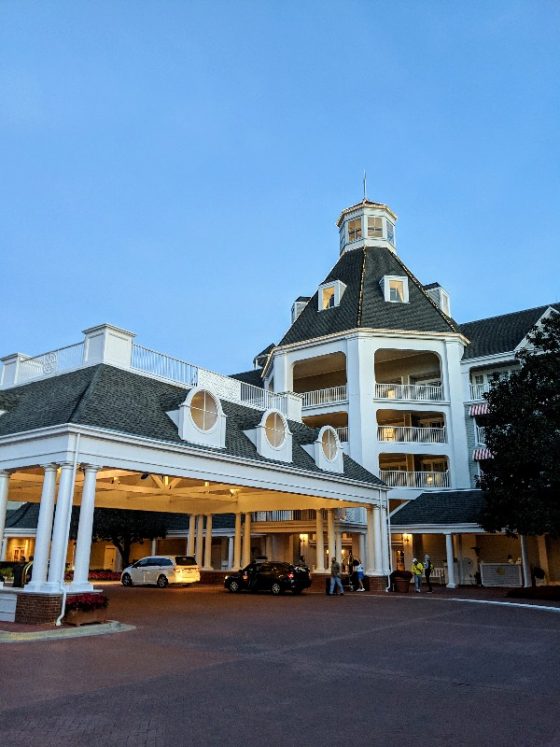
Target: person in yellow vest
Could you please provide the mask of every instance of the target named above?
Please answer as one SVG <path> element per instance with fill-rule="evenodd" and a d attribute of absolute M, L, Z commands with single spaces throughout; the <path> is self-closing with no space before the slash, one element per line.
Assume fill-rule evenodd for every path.
<path fill-rule="evenodd" d="M 415 557 L 412 562 L 411 571 L 413 575 L 415 586 L 415 591 L 419 593 L 421 592 L 422 576 L 424 571 L 424 567 L 422 562 L 421 562 Z"/>

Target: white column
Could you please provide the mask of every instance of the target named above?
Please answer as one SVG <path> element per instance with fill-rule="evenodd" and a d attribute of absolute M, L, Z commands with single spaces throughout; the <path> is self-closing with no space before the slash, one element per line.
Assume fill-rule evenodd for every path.
<path fill-rule="evenodd" d="M 462 535 L 458 534 L 455 536 L 456 552 L 458 563 L 458 581 L 459 585 L 464 584 L 463 569 L 463 548 Z"/>
<path fill-rule="evenodd" d="M 233 569 L 238 570 L 241 566 L 241 514 L 236 512 L 235 517 L 235 523 L 234 546 Z"/>
<path fill-rule="evenodd" d="M 47 579 L 48 560 L 53 521 L 57 466 L 53 464 L 43 466 L 44 474 L 35 543 L 32 579 L 25 587 L 25 591 L 38 591 Z"/>
<path fill-rule="evenodd" d="M 335 556 L 340 564 L 342 562 L 342 538 L 340 528 L 335 524 Z"/>
<path fill-rule="evenodd" d="M 330 566 L 332 559 L 336 557 L 335 536 L 335 528 L 334 513 L 335 509 L 327 509 L 327 536 L 329 556 L 328 561 Z M 340 562 L 340 557 L 336 559 Z"/>
<path fill-rule="evenodd" d="M 196 561 L 199 567 L 202 567 L 203 561 L 203 539 L 204 515 L 197 515 L 197 521 L 196 546 L 195 555 Z"/>
<path fill-rule="evenodd" d="M 543 534 L 537 537 L 538 552 L 539 560 L 539 566 L 542 568 L 546 575 L 546 579 L 548 580 L 550 575 L 549 569 L 549 565 L 547 549 L 546 544 L 546 538 Z"/>
<path fill-rule="evenodd" d="M 190 514 L 189 519 L 189 523 L 187 543 L 187 547 L 186 552 L 188 556 L 193 556 L 195 552 L 195 520 L 196 518 L 194 514 Z"/>
<path fill-rule="evenodd" d="M 383 504 L 380 509 L 381 534 L 382 552 L 382 565 L 381 572 L 385 575 L 390 575 L 392 565 L 391 558 L 391 539 L 390 528 L 388 520 L 388 512 L 386 504 Z"/>
<path fill-rule="evenodd" d="M 325 572 L 324 551 L 323 519 L 321 509 L 317 509 L 316 512 L 316 571 L 320 573 Z"/>
<path fill-rule="evenodd" d="M 247 512 L 245 515 L 244 531 L 243 544 L 243 556 L 242 565 L 245 566 L 249 564 L 251 560 L 251 514 Z"/>
<path fill-rule="evenodd" d="M 96 481 L 98 466 L 86 465 L 80 510 L 74 567 L 74 577 L 69 589 L 73 591 L 88 591 L 93 589 L 93 585 L 88 582 L 94 514 Z"/>
<path fill-rule="evenodd" d="M 365 535 L 361 532 L 358 539 L 359 541 L 359 552 L 358 556 L 364 567 L 366 567 L 366 548 Z"/>
<path fill-rule="evenodd" d="M 69 529 L 69 520 L 72 504 L 74 483 L 73 465 L 69 463 L 61 464 L 61 470 L 52 537 L 51 550 L 47 587 L 53 590 L 59 590 L 64 581 L 65 562 L 67 552 Z"/>
<path fill-rule="evenodd" d="M 383 575 L 383 557 L 382 534 L 382 528 L 381 524 L 382 520 L 382 512 L 378 506 L 373 506 L 373 520 L 374 542 L 374 566 L 376 575 Z"/>
<path fill-rule="evenodd" d="M 453 534 L 445 534 L 446 544 L 447 565 L 448 571 L 448 579 L 447 588 L 456 588 L 454 565 L 453 538 Z"/>
<path fill-rule="evenodd" d="M 267 534 L 265 540 L 265 553 L 266 557 L 270 560 L 274 557 L 273 546 L 273 538 L 271 534 Z"/>
<path fill-rule="evenodd" d="M 367 517 L 367 525 L 366 546 L 367 550 L 366 555 L 366 575 L 371 576 L 377 575 L 377 572 L 375 562 L 375 521 L 374 506 L 368 505 L 366 509 Z"/>
<path fill-rule="evenodd" d="M 212 551 L 212 515 L 207 515 L 206 520 L 205 548 L 204 553 L 204 570 L 212 570 L 211 549 Z"/>
<path fill-rule="evenodd" d="M 234 569 L 234 537 L 232 536 L 227 537 L 228 542 L 227 557 L 227 565 L 228 569 Z"/>
<path fill-rule="evenodd" d="M 157 546 L 158 542 L 156 538 L 153 538 L 151 541 L 151 555 L 156 555 L 157 553 Z"/>
<path fill-rule="evenodd" d="M 5 525 L 7 513 L 8 492 L 9 480 L 10 474 L 6 471 L 1 469 L 0 474 L 0 559 L 5 561 Z"/>
<path fill-rule="evenodd" d="M 523 583 L 523 587 L 531 587 L 531 575 L 527 547 L 527 539 L 525 535 L 520 535 L 519 537 L 522 563 Z"/>

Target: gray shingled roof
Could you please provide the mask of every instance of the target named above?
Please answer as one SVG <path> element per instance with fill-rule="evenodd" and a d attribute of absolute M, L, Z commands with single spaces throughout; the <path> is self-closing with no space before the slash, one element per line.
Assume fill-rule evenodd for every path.
<path fill-rule="evenodd" d="M 391 526 L 395 528 L 400 526 L 423 525 L 429 524 L 444 525 L 478 523 L 478 519 L 484 504 L 483 491 L 474 490 L 454 490 L 422 493 L 416 499 L 411 501 L 395 512 L 391 518 Z"/>
<path fill-rule="evenodd" d="M 101 364 L 58 376 L 40 380 L 0 393 L 0 410 L 6 410 L 5 414 L 0 416 L 0 436 L 68 423 L 87 425 L 177 444 L 185 443 L 179 436 L 177 428 L 165 412 L 178 409 L 188 392 L 181 387 L 107 365 Z M 256 448 L 243 431 L 253 429 L 262 419 L 262 411 L 222 400 L 222 406 L 227 419 L 225 451 L 189 444 L 191 448 L 221 453 L 262 463 L 276 463 L 259 455 Z M 313 458 L 301 446 L 315 442 L 319 431 L 296 421 L 289 421 L 293 444 L 293 467 L 318 475 L 327 474 L 318 468 Z M 345 455 L 344 460 L 344 477 L 374 485 L 384 485 L 379 479 Z"/>
<path fill-rule="evenodd" d="M 461 331 L 472 343 L 465 349 L 464 360 L 477 357 L 513 351 L 550 306 L 560 311 L 560 303 L 548 305 L 465 323 L 460 325 Z"/>
<path fill-rule="evenodd" d="M 320 311 L 317 304 L 318 292 L 314 295 L 281 341 L 280 345 L 303 341 L 360 327 L 382 329 L 453 333 L 459 331 L 455 322 L 444 314 L 427 294 L 418 280 L 397 256 L 387 248 L 375 248 L 345 251 L 323 283 L 340 280 L 347 286 L 339 306 Z M 385 275 L 409 276 L 409 303 L 403 304 L 385 302 L 380 282 Z"/>
<path fill-rule="evenodd" d="M 262 378 L 262 367 L 257 369 L 252 369 L 248 371 L 234 374 L 230 374 L 230 377 L 252 385 L 262 388 L 264 387 L 264 382 Z"/>

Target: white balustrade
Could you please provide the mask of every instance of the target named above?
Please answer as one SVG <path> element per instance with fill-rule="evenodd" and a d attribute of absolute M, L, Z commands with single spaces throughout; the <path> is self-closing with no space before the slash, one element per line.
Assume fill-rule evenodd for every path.
<path fill-rule="evenodd" d="M 445 427 L 418 427 L 396 426 L 378 426 L 378 440 L 385 442 L 396 442 L 433 444 L 447 443 L 447 431 Z"/>
<path fill-rule="evenodd" d="M 407 384 L 387 384 L 379 383 L 375 385 L 375 397 L 381 399 L 403 400 L 426 401 L 438 401 L 443 399 L 443 394 L 442 385 L 437 385 L 419 384 L 415 385 Z"/>
<path fill-rule="evenodd" d="M 17 383 L 23 383 L 34 379 L 48 376 L 79 368 L 83 364 L 84 343 L 83 342 L 68 346 L 20 361 L 17 379 Z"/>
<path fill-rule="evenodd" d="M 342 443 L 348 442 L 349 439 L 349 435 L 348 426 L 344 427 L 340 427 L 336 428 L 337 433 L 340 441 Z"/>
<path fill-rule="evenodd" d="M 417 471 L 395 470 L 380 470 L 380 479 L 384 481 L 389 487 L 420 488 L 445 488 L 449 487 L 449 471 Z"/>
<path fill-rule="evenodd" d="M 470 384 L 470 392 L 471 400 L 475 401 L 478 400 L 482 400 L 484 394 L 490 391 L 490 384 Z"/>
<path fill-rule="evenodd" d="M 304 408 L 339 402 L 347 400 L 347 385 L 341 385 L 339 386 L 310 391 L 303 393 L 303 400 L 302 405 Z"/>

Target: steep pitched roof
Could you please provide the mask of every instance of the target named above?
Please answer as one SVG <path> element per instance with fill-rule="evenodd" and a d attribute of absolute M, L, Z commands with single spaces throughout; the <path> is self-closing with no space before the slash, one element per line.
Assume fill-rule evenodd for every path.
<path fill-rule="evenodd" d="M 262 368 L 257 369 L 252 369 L 248 371 L 234 374 L 230 374 L 230 377 L 249 384 L 263 388 L 264 384 L 262 377 Z"/>
<path fill-rule="evenodd" d="M 461 332 L 469 339 L 471 344 L 465 350 L 463 360 L 478 357 L 513 351 L 550 306 L 560 311 L 560 303 L 548 305 L 465 323 L 460 325 Z"/>
<path fill-rule="evenodd" d="M 416 498 L 394 512 L 391 517 L 391 524 L 393 528 L 404 526 L 433 524 L 440 525 L 467 524 L 477 524 L 479 516 L 484 504 L 484 499 L 482 490 L 456 490 L 422 493 Z"/>
<path fill-rule="evenodd" d="M 0 394 L 0 409 L 7 410 L 0 418 L 0 436 L 68 423 L 92 426 L 175 444 L 187 444 L 179 436 L 177 427 L 165 413 L 178 409 L 188 393 L 185 388 L 103 364 L 99 364 L 55 377 L 35 381 Z M 208 448 L 188 443 L 190 448 L 221 453 L 262 463 L 276 463 L 260 455 L 244 431 L 255 428 L 262 419 L 263 411 L 222 400 L 223 411 L 227 418 L 225 450 Z M 318 430 L 294 421 L 289 421 L 293 445 L 292 466 L 316 475 L 327 474 L 318 468 L 313 458 L 303 447 L 317 439 Z M 375 485 L 384 485 L 379 479 L 345 455 L 343 477 Z"/>
<path fill-rule="evenodd" d="M 366 328 L 451 333 L 459 331 L 455 322 L 444 314 L 427 294 L 419 281 L 396 255 L 387 248 L 371 247 L 363 249 L 347 251 L 341 257 L 323 282 L 341 281 L 347 286 L 339 306 L 318 311 L 318 292 L 314 295 L 280 342 L 280 346 L 362 327 Z M 401 304 L 385 302 L 380 282 L 385 275 L 407 276 L 409 280 L 409 303 Z"/>

